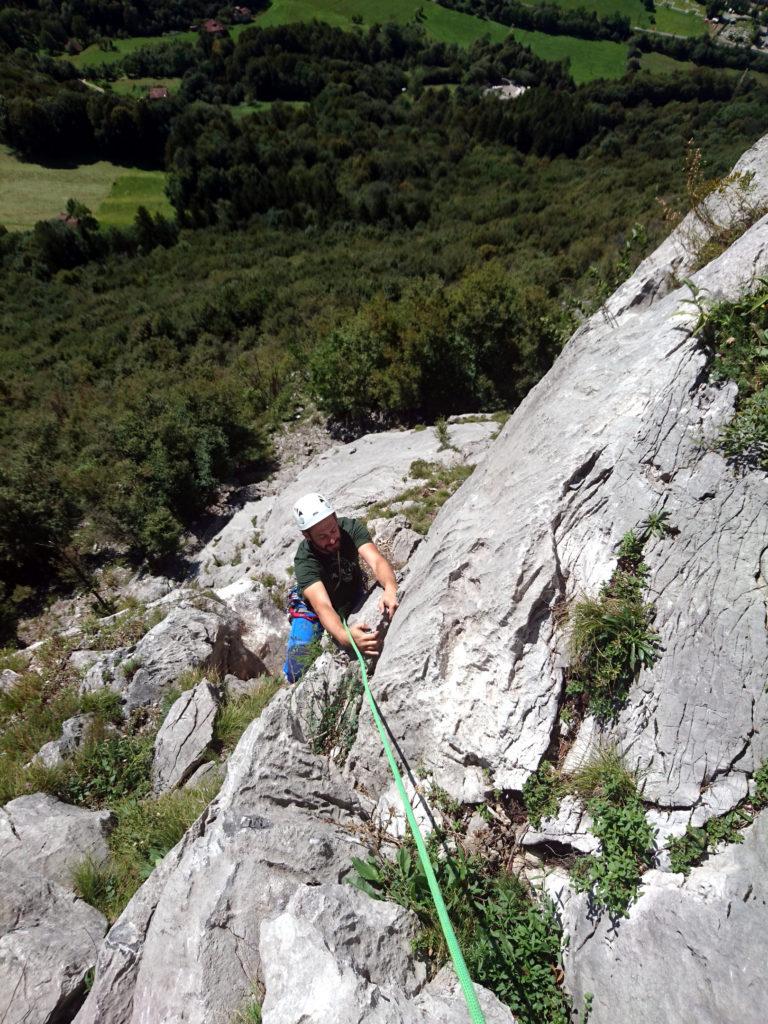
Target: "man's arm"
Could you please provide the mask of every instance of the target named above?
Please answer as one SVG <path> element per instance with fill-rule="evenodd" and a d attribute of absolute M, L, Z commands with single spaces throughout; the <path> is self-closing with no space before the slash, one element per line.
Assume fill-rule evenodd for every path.
<path fill-rule="evenodd" d="M 320 580 L 304 588 L 303 596 L 311 605 L 324 629 L 341 645 L 346 648 L 350 647 L 348 638 L 342 622 L 332 604 L 325 586 Z M 350 631 L 356 644 L 362 653 L 368 655 L 377 655 L 379 651 L 378 635 L 371 631 L 369 627 L 362 625 L 350 626 Z"/>
<path fill-rule="evenodd" d="M 381 611 L 386 611 L 390 620 L 398 608 L 397 587 L 393 568 L 372 541 L 359 546 L 358 552 L 368 565 L 383 589 L 383 594 L 379 601 L 379 607 Z"/>

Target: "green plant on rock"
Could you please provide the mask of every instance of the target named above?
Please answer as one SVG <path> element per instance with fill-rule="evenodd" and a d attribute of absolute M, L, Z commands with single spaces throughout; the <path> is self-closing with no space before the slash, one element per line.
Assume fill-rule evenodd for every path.
<path fill-rule="evenodd" d="M 700 863 L 722 843 L 743 843 L 742 830 L 753 821 L 752 816 L 741 808 L 737 808 L 722 816 L 710 818 L 702 827 L 688 825 L 684 834 L 670 840 L 667 846 L 670 856 L 670 866 L 672 871 L 687 874 L 695 866 Z"/>
<path fill-rule="evenodd" d="M 337 763 L 343 764 L 357 735 L 359 712 L 363 694 L 363 684 L 355 668 L 351 668 L 334 688 L 326 673 L 321 673 L 314 685 L 309 700 L 307 715 L 307 726 L 311 749 L 314 754 L 332 756 Z"/>
<path fill-rule="evenodd" d="M 401 492 L 387 504 L 377 503 L 368 508 L 366 515 L 368 520 L 381 516 L 391 517 L 395 514 L 390 506 L 400 502 L 406 504 L 406 513 L 413 529 L 425 535 L 441 507 L 473 472 L 474 466 L 461 464 L 445 465 L 440 462 L 431 463 L 424 460 L 416 460 L 410 466 L 409 475 L 420 482 Z"/>
<path fill-rule="evenodd" d="M 432 864 L 444 897 L 448 912 L 473 981 L 491 989 L 507 1005 L 522 1024 L 567 1024 L 570 1017 L 567 997 L 556 981 L 560 963 L 561 929 L 550 903 L 534 899 L 518 879 L 508 874 L 490 875 L 484 861 L 459 853 L 437 857 L 438 840 L 429 843 Z M 365 861 L 353 859 L 356 875 L 350 880 L 373 897 L 393 900 L 417 913 L 422 929 L 415 942 L 416 952 L 427 959 L 435 970 L 447 960 L 448 953 L 422 865 L 409 844 L 402 846 L 393 862 L 380 858 Z"/>
<path fill-rule="evenodd" d="M 758 810 L 768 806 L 768 759 L 762 765 L 755 773 L 753 778 L 755 786 L 752 802 L 753 807 Z"/>
<path fill-rule="evenodd" d="M 600 854 L 583 856 L 576 864 L 571 875 L 577 891 L 590 891 L 596 903 L 615 917 L 626 916 L 629 907 L 636 897 L 641 873 L 652 864 L 654 851 L 654 832 L 647 820 L 637 788 L 637 781 L 614 749 L 608 748 L 600 752 L 571 778 L 570 786 L 584 801 L 593 821 L 592 831 L 602 844 Z"/>
<path fill-rule="evenodd" d="M 711 352 L 710 379 L 717 381 L 734 380 L 738 388 L 735 416 L 722 432 L 720 442 L 722 449 L 743 468 L 756 468 L 768 473 L 768 280 L 761 279 L 756 290 L 736 301 L 721 303 L 701 313 L 699 325 L 702 340 Z"/>
<path fill-rule="evenodd" d="M 571 664 L 566 691 L 568 695 L 583 698 L 590 713 L 601 719 L 613 718 L 625 701 L 630 687 L 640 668 L 652 666 L 658 656 L 660 643 L 659 635 L 652 627 L 653 606 L 642 599 L 648 571 L 643 559 L 643 548 L 651 536 L 663 536 L 671 532 L 667 512 L 652 513 L 636 530 L 627 531 L 619 544 L 617 567 L 608 582 L 601 587 L 597 598 L 585 597 L 575 602 L 569 616 Z"/>
<path fill-rule="evenodd" d="M 547 761 L 542 761 L 537 771 L 532 774 L 525 783 L 522 790 L 522 796 L 530 822 L 536 828 L 540 827 L 542 818 L 555 816 L 563 793 L 562 783 L 557 773 L 551 763 Z"/>
<path fill-rule="evenodd" d="M 112 806 L 118 823 L 108 839 L 109 855 L 105 864 L 99 864 L 87 857 L 73 869 L 73 885 L 78 895 L 105 914 L 110 922 L 116 919 L 139 887 L 149 876 L 159 861 L 174 847 L 217 792 L 220 782 L 217 778 L 194 789 L 182 789 L 156 798 L 131 796 Z"/>

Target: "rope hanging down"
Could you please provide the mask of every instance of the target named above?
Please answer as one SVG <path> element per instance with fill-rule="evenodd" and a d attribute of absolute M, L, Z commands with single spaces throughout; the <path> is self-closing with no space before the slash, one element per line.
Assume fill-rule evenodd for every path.
<path fill-rule="evenodd" d="M 447 912 L 440 888 L 431 863 L 421 831 L 415 816 L 370 687 L 365 662 L 351 635 L 347 622 L 343 619 L 343 625 L 360 664 L 365 693 L 393 775 L 419 855 L 441 926 L 467 1005 L 472 1024 L 486 1024 L 474 987 Z"/>

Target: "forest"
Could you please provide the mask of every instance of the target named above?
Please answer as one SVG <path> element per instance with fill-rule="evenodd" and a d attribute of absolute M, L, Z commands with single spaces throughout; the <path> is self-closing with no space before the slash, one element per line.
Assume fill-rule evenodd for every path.
<path fill-rule="evenodd" d="M 132 228 L 105 230 L 75 196 L 60 220 L 39 222 L 31 232 L 0 232 L 2 288 L 0 522 L 0 620 L 5 640 L 13 643 L 17 618 L 39 607 L 42 593 L 81 583 L 100 561 L 119 558 L 173 572 L 182 569 L 185 538 L 223 485 L 254 480 L 269 469 L 271 430 L 315 408 L 349 436 L 387 424 L 427 423 L 452 413 L 514 408 L 551 364 L 568 335 L 671 227 L 665 210 L 686 208 L 685 154 L 692 144 L 706 155 L 706 176 L 717 177 L 765 130 L 768 92 L 758 81 L 703 69 L 670 78 L 630 72 L 620 81 L 575 86 L 563 64 L 547 64 L 513 41 L 480 41 L 465 49 L 432 41 L 417 24 L 345 31 L 317 24 L 248 29 L 239 36 L 130 55 L 136 68 L 145 59 L 185 65 L 179 95 L 153 102 L 85 89 L 68 63 L 18 49 L 3 62 L 1 133 L 19 156 L 52 162 L 109 159 L 166 169 L 176 222 L 140 211 Z M 529 87 L 518 101 L 503 104 L 483 90 L 504 76 Z M 245 117 L 232 113 L 242 102 L 254 105 Z"/>

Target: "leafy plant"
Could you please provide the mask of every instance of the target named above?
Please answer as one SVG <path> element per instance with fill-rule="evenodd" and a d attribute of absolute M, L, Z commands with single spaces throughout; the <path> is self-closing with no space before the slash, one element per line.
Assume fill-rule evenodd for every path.
<path fill-rule="evenodd" d="M 587 809 L 593 819 L 592 831 L 602 844 L 600 854 L 583 856 L 576 864 L 571 874 L 577 891 L 591 891 L 597 904 L 605 908 L 614 917 L 626 916 L 629 907 L 636 897 L 641 873 L 653 861 L 654 833 L 647 820 L 637 789 L 635 777 L 626 768 L 617 752 L 609 748 L 601 752 L 571 778 L 571 786 L 585 800 Z"/>
<path fill-rule="evenodd" d="M 506 874 L 490 875 L 484 862 L 460 853 L 436 856 L 439 839 L 430 842 L 432 864 L 443 894 L 448 912 L 473 981 L 488 987 L 508 1005 L 521 1024 L 565 1024 L 569 1019 L 568 999 L 555 980 L 560 962 L 561 930 L 551 904 L 534 900 L 517 877 Z M 436 968 L 446 961 L 448 953 L 422 865 L 408 844 L 400 848 L 393 863 L 385 859 L 353 860 L 356 875 L 350 881 L 374 897 L 391 899 L 416 912 L 423 928 L 416 941 L 416 950 Z"/>
<path fill-rule="evenodd" d="M 752 799 L 752 803 L 756 810 L 768 806 L 768 759 L 754 774 L 755 791 Z"/>
<path fill-rule="evenodd" d="M 722 816 L 710 818 L 702 827 L 688 825 L 684 834 L 670 840 L 667 846 L 670 856 L 670 866 L 672 871 L 688 874 L 692 867 L 698 864 L 721 843 L 743 843 L 742 829 L 753 821 L 752 816 L 742 809 L 737 808 Z"/>
<path fill-rule="evenodd" d="M 550 762 L 542 761 L 537 771 L 530 776 L 523 786 L 522 796 L 530 822 L 536 828 L 540 827 L 542 818 L 556 816 L 562 792 L 561 780 Z"/>

